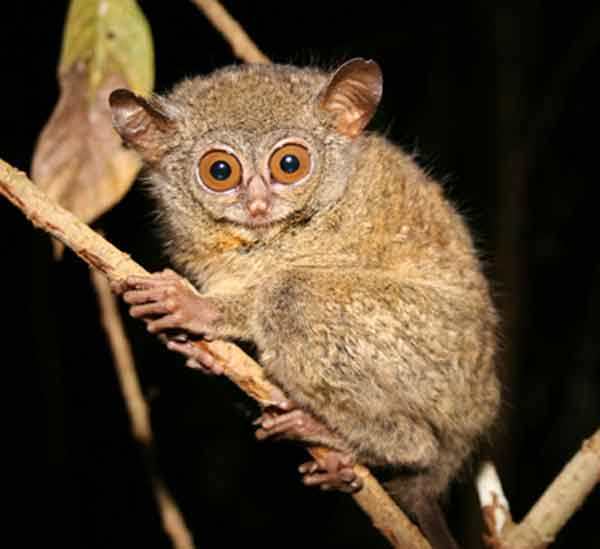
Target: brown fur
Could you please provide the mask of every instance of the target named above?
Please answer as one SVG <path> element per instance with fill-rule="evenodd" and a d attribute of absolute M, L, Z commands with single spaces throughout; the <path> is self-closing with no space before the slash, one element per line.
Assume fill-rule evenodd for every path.
<path fill-rule="evenodd" d="M 344 135 L 319 100 L 332 75 L 313 69 L 262 65 L 225 68 L 209 76 L 185 81 L 165 98 L 154 98 L 151 104 L 172 122 L 153 146 L 136 146 L 143 156 L 153 157 L 158 149 L 163 154 L 149 172 L 150 188 L 158 201 L 171 258 L 207 295 L 222 301 L 223 319 L 215 335 L 252 340 L 269 377 L 343 439 L 360 462 L 397 468 L 396 496 L 407 509 L 416 509 L 416 502 L 439 497 L 495 417 L 500 397 L 494 365 L 497 317 L 467 228 L 436 182 L 430 179 L 404 151 L 378 135 L 362 134 L 355 138 Z M 257 164 L 275 140 L 291 136 L 303 138 L 312 146 L 318 159 L 311 180 L 286 192 L 286 201 L 272 208 L 285 217 L 258 228 L 244 222 L 241 210 L 229 215 L 233 199 L 204 192 L 193 176 L 199 148 L 214 140 L 227 143 Z"/>

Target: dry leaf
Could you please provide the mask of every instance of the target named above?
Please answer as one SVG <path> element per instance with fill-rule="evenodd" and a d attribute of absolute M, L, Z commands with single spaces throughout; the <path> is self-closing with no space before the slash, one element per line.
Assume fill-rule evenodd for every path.
<path fill-rule="evenodd" d="M 149 95 L 153 84 L 153 53 L 150 32 L 146 21 L 135 0 L 72 0 L 68 13 L 59 68 L 60 98 L 50 119 L 40 135 L 34 155 L 32 167 L 32 178 L 50 197 L 89 224 L 121 200 L 135 179 L 141 165 L 135 153 L 124 148 L 117 133 L 113 130 L 108 100 L 111 91 L 124 86 L 142 95 Z M 54 249 L 60 255 L 61 247 Z"/>

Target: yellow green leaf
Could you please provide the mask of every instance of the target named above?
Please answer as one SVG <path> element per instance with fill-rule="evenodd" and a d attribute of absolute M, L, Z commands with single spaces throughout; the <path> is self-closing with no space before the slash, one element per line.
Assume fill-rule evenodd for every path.
<path fill-rule="evenodd" d="M 124 77 L 132 91 L 142 95 L 147 95 L 152 91 L 154 80 L 154 59 L 151 33 L 148 23 L 135 0 L 72 0 L 68 11 L 58 75 L 66 74 L 76 63 L 85 63 L 88 68 L 90 93 L 94 92 L 108 73 L 119 73 Z"/>
<path fill-rule="evenodd" d="M 142 164 L 134 152 L 124 148 L 117 133 L 113 130 L 108 98 L 112 90 L 119 88 L 128 88 L 142 95 L 147 95 L 152 91 L 154 64 L 151 34 L 145 18 L 134 0 L 72 0 L 68 11 L 59 70 L 60 98 L 48 122 L 39 136 L 32 164 L 32 178 L 49 196 L 89 224 L 120 201 L 134 181 Z"/>

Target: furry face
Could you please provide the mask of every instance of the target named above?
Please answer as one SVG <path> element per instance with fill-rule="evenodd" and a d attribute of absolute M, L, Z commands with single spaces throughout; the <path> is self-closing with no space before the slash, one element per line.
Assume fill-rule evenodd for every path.
<path fill-rule="evenodd" d="M 176 210 L 181 202 L 172 198 L 184 195 L 194 199 L 185 203 L 186 212 L 171 211 L 173 216 L 211 217 L 214 221 L 260 233 L 264 229 L 278 224 L 304 220 L 340 198 L 353 168 L 358 144 L 352 129 L 344 127 L 343 116 L 354 113 L 352 123 L 363 116 L 366 125 L 377 105 L 381 89 L 377 86 L 365 87 L 357 77 L 339 82 L 320 70 L 273 65 L 248 65 L 224 68 L 206 77 L 199 77 L 180 83 L 166 98 L 156 97 L 148 102 L 124 90 L 116 91 L 111 100 L 117 129 L 128 143 L 138 150 L 150 166 L 151 189 L 164 209 Z M 357 82 L 363 89 L 355 88 Z"/>

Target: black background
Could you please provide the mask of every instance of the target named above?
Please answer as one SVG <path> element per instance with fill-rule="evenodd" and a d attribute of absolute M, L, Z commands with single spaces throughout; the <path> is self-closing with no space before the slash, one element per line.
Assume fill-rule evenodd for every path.
<path fill-rule="evenodd" d="M 591 193 L 598 180 L 600 12 L 589 3 L 436 1 L 347 3 L 306 1 L 300 2 L 226 2 L 229 8 L 270 57 L 279 62 L 334 64 L 358 55 L 379 60 L 385 81 L 383 105 L 374 125 L 408 150 L 418 152 L 421 164 L 446 184 L 449 194 L 468 218 L 486 263 L 504 319 L 504 351 L 500 365 L 506 385 L 506 413 L 497 434 L 496 459 L 515 518 L 520 519 L 600 420 L 600 314 L 598 206 Z M 126 413 L 102 331 L 86 267 L 69 253 L 61 264 L 51 263 L 49 241 L 14 208 L 0 199 L 3 339 L 2 366 L 2 445 L 9 464 L 5 466 L 6 538 L 13 526 L 21 547 L 170 547 L 162 533 L 142 452 L 131 439 Z M 266 547 L 387 547 L 348 497 L 304 489 L 295 470 L 304 452 L 281 443 L 255 443 L 250 425 L 254 407 L 228 382 L 185 369 L 181 359 L 164 351 L 139 325 L 127 320 L 143 385 L 151 402 L 158 464 L 194 532 L 198 547 L 230 547 L 241 543 Z M 0 36 L 1 98 L 0 158 L 28 171 L 35 140 L 57 100 L 56 68 L 67 2 L 3 4 Z M 168 88 L 179 79 L 233 62 L 229 47 L 189 1 L 142 2 L 155 38 L 158 92 Z M 150 270 L 165 266 L 152 224 L 150 202 L 135 186 L 123 201 L 100 221 L 110 239 Z M 450 490 L 449 513 L 452 529 L 466 547 L 480 547 L 481 524 L 471 484 L 463 483 Z M 597 490 L 558 536 L 556 547 L 600 547 L 597 525 L 600 503 Z"/>

